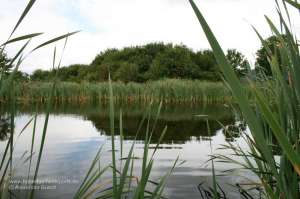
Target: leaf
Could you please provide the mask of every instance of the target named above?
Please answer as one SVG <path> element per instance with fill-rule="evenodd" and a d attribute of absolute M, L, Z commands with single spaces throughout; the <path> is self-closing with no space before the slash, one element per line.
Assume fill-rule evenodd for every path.
<path fill-rule="evenodd" d="M 34 34 L 29 34 L 25 35 L 9 40 L 1 45 L 2 46 L 12 43 L 19 41 L 20 41 L 33 38 L 34 37 L 38 36 L 44 33 L 32 33 Z"/>
<path fill-rule="evenodd" d="M 258 120 L 256 115 L 252 109 L 250 105 L 251 104 L 249 100 L 245 94 L 244 90 L 232 67 L 228 62 L 224 53 L 216 38 L 210 28 L 205 19 L 197 7 L 193 0 L 189 0 L 192 7 L 199 21 L 214 52 L 215 57 L 226 80 L 232 91 L 234 97 L 238 103 L 241 110 L 247 122 L 259 149 L 267 159 L 275 176 L 278 175 L 275 162 L 273 158 L 273 154 L 266 144 L 265 145 L 266 141 L 262 133 L 263 131 L 261 124 Z"/>
<path fill-rule="evenodd" d="M 21 16 L 18 21 L 13 30 L 10 36 L 11 37 L 21 23 L 24 19 L 34 4 L 36 0 L 30 0 L 27 5 Z"/>
<path fill-rule="evenodd" d="M 283 0 L 288 3 L 294 7 L 300 10 L 300 4 L 294 1 L 290 0 Z"/>
<path fill-rule="evenodd" d="M 73 31 L 75 32 L 68 33 L 64 35 L 54 38 L 48 41 L 41 44 L 35 48 L 30 52 L 32 52 L 38 49 L 50 44 L 63 39 L 75 34 L 81 31 Z"/>

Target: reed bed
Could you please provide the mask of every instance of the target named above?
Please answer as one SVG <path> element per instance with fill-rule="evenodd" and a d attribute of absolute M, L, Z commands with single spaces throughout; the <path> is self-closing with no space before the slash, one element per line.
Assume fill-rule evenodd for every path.
<path fill-rule="evenodd" d="M 212 82 L 192 80 L 167 79 L 167 80 L 154 81 L 142 84 L 136 83 L 130 83 L 126 84 L 121 82 L 113 82 L 114 95 L 113 97 L 115 102 L 124 103 L 137 103 L 148 104 L 151 102 L 157 103 L 162 102 L 165 104 L 222 104 L 231 101 L 232 98 L 230 92 L 222 82 Z M 54 93 L 54 101 L 60 103 L 73 103 L 77 104 L 94 103 L 100 103 L 107 104 L 109 97 L 109 85 L 107 82 L 99 83 L 82 83 L 82 84 L 66 82 L 60 82 L 57 86 Z M 25 103 L 37 102 L 44 103 L 49 100 L 52 83 L 39 82 L 33 82 L 29 83 L 17 84 L 15 88 L 14 96 L 16 96 L 18 102 Z M 8 98 L 2 94 L 1 101 L 5 102 Z"/>

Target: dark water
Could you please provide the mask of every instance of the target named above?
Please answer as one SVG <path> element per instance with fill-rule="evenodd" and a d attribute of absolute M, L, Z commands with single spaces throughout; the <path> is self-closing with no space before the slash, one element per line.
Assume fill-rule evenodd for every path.
<path fill-rule="evenodd" d="M 168 127 L 167 133 L 155 157 L 155 161 L 151 179 L 156 180 L 168 171 L 178 156 L 184 164 L 176 168 L 169 180 L 164 195 L 169 198 L 201 198 L 197 186 L 202 182 L 211 182 L 211 163 L 207 161 L 212 153 L 215 153 L 218 148 L 227 141 L 244 144 L 238 134 L 231 136 L 225 134 L 220 123 L 225 126 L 235 125 L 237 120 L 228 107 L 222 105 L 218 106 L 163 106 L 151 141 L 153 149 L 166 125 Z M 75 192 L 86 173 L 99 147 L 105 145 L 101 159 L 101 163 L 104 167 L 111 162 L 110 141 L 109 112 L 107 106 L 86 106 L 66 105 L 55 107 L 51 113 L 46 138 L 45 147 L 38 177 L 44 190 L 37 191 L 37 198 L 72 198 Z M 29 154 L 32 137 L 33 122 L 32 121 L 22 134 L 18 135 L 34 114 L 34 110 L 38 111 L 37 127 L 34 150 L 37 155 L 45 117 L 45 112 L 42 107 L 18 106 L 15 122 L 15 139 L 14 162 L 15 168 L 14 177 L 15 181 L 10 183 L 17 191 L 21 188 L 14 186 L 21 180 L 26 179 L 28 171 L 28 162 L 23 163 Z M 125 140 L 124 145 L 125 154 L 131 144 L 146 110 L 145 106 L 120 105 L 115 108 L 115 120 L 116 132 L 119 132 L 119 113 L 122 108 Z M 136 157 L 142 157 L 143 142 L 146 125 L 144 124 L 134 152 Z M 225 189 L 231 189 L 228 183 L 234 183 L 240 179 L 238 174 L 233 174 L 229 177 L 224 177 L 219 181 L 224 182 Z M 2 132 L 0 138 L 0 149 L 2 157 L 9 135 Z M 150 126 L 153 126 L 157 108 L 153 107 L 150 114 Z M 224 170 L 231 167 L 217 162 L 215 166 L 217 171 Z M 138 175 L 142 161 L 137 159 L 134 172 Z M 5 117 L 5 107 L 1 107 L 2 117 Z M 232 197 L 240 198 L 236 193 L 229 193 Z M 17 195 L 21 195 L 25 192 L 14 191 Z M 210 131 L 208 130 L 206 119 L 208 118 Z M 227 153 L 222 150 L 217 153 Z M 34 167 L 30 173 L 33 176 Z M 108 173 L 105 178 L 110 178 Z M 209 115 L 204 117 L 198 115 Z M 22 160 L 22 155 L 26 152 Z"/>

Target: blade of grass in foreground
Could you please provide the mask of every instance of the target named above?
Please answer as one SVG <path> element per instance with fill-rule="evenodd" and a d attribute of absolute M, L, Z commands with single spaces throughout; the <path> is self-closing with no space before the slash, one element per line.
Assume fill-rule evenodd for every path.
<path fill-rule="evenodd" d="M 256 88 L 254 93 L 255 93 L 258 104 L 262 113 L 273 131 L 273 133 L 276 137 L 280 145 L 284 150 L 290 161 L 291 161 L 295 168 L 296 172 L 300 175 L 300 158 L 296 151 L 293 149 L 292 145 L 289 141 L 279 123 L 272 112 L 270 106 L 268 106 L 268 99 L 260 92 L 259 92 Z M 283 44 L 284 40 L 277 29 L 276 28 L 272 21 L 266 16 L 266 19 L 271 29 L 280 39 Z M 296 82 L 299 82 L 299 80 L 296 79 Z M 271 61 L 271 66 L 273 65 Z"/>
<path fill-rule="evenodd" d="M 300 10 L 300 4 L 298 2 L 290 0 L 283 0 L 285 1 L 296 8 Z"/>
<path fill-rule="evenodd" d="M 74 197 L 74 199 L 79 199 L 83 197 L 91 187 L 98 178 L 109 168 L 108 166 L 103 168 L 102 170 L 97 169 L 97 171 L 93 173 L 92 173 L 96 166 L 96 164 L 99 160 L 100 159 L 100 155 L 104 146 L 103 144 L 99 149 L 88 171 L 84 179 Z"/>
<path fill-rule="evenodd" d="M 40 35 L 44 33 L 33 33 L 31 34 L 25 35 L 12 39 L 10 39 L 10 40 L 6 42 L 1 45 L 2 46 L 12 43 L 19 41 L 30 39 L 32 38 Z"/>
<path fill-rule="evenodd" d="M 215 171 L 214 160 L 212 157 L 211 162 L 212 166 L 213 182 L 213 197 L 214 199 L 218 199 L 217 183 Z M 208 118 L 206 118 L 206 123 L 208 135 L 211 136 L 211 132 Z M 210 143 L 211 157 L 213 154 L 213 152 L 211 138 L 209 142 Z"/>
<path fill-rule="evenodd" d="M 57 80 L 56 82 L 56 77 L 55 77 L 50 93 L 50 99 L 47 104 L 47 109 L 44 122 L 44 126 L 43 128 L 41 142 L 39 151 L 38 156 L 36 167 L 33 180 L 33 188 L 34 186 L 36 182 L 35 182 L 37 178 L 40 164 L 44 147 L 46 136 L 48 125 L 49 118 L 50 112 L 50 111 L 52 107 L 53 98 L 56 86 Z M 34 198 L 35 189 L 32 189 L 29 194 L 29 198 L 32 199 Z M 57 54 L 54 54 L 54 58 L 56 55 Z"/>
<path fill-rule="evenodd" d="M 115 137 L 114 133 L 115 129 L 114 122 L 114 101 L 112 84 L 111 79 L 109 74 L 109 95 L 110 99 L 109 101 L 110 111 L 109 115 L 110 119 L 110 126 L 111 136 L 112 154 L 112 158 L 113 176 L 113 197 L 115 197 L 118 192 L 117 181 L 116 164 L 116 159 L 115 152 L 116 154 L 115 147 Z"/>
<path fill-rule="evenodd" d="M 10 38 L 24 19 L 34 4 L 36 0 L 30 0 L 27 5 L 20 17 L 11 34 L 10 33 Z"/>
<path fill-rule="evenodd" d="M 201 25 L 212 48 L 217 61 L 220 68 L 224 76 L 232 91 L 233 95 L 235 99 L 238 103 L 241 110 L 249 126 L 251 133 L 255 136 L 253 136 L 257 144 L 259 149 L 265 157 L 269 163 L 274 174 L 279 178 L 275 162 L 273 158 L 273 154 L 265 143 L 267 143 L 262 133 L 263 132 L 261 124 L 258 120 L 254 112 L 250 106 L 250 102 L 245 95 L 243 87 L 237 77 L 232 67 L 228 62 L 224 53 L 222 49 L 210 28 L 203 16 L 197 7 L 193 0 L 189 0 L 192 7 Z"/>
<path fill-rule="evenodd" d="M 162 198 L 163 191 L 166 185 L 168 177 L 171 175 L 177 165 L 177 163 L 179 160 L 179 156 L 178 156 L 170 170 L 163 176 L 153 192 L 150 197 L 150 199 L 158 199 Z M 182 164 L 181 162 L 180 164 Z"/>
<path fill-rule="evenodd" d="M 12 84 L 13 78 L 18 69 L 22 62 L 22 53 L 26 47 L 29 43 L 30 40 L 28 40 L 18 52 L 12 60 L 10 61 L 9 66 L 9 67 L 13 65 L 14 61 L 18 59 L 18 61 L 13 71 L 9 76 L 7 82 L 9 82 L 5 85 L 3 84 L 4 80 L 4 70 L 1 70 L 0 85 L 0 95 L 3 95 L 4 93 L 9 91 Z"/>
<path fill-rule="evenodd" d="M 39 45 L 32 50 L 31 52 L 35 51 L 40 48 L 41 48 L 50 44 L 56 42 L 60 40 L 65 39 L 81 31 L 73 31 L 75 32 L 68 33 L 52 39 Z"/>
<path fill-rule="evenodd" d="M 124 158 L 123 157 L 123 142 L 124 138 L 123 133 L 123 117 L 122 110 L 120 110 L 119 122 L 120 134 L 120 159 Z"/>
<path fill-rule="evenodd" d="M 36 179 L 37 179 L 39 168 L 41 160 L 44 147 L 46 136 L 48 125 L 49 118 L 51 106 L 52 99 L 50 99 L 48 102 L 47 108 L 47 112 L 45 118 L 44 125 L 43 129 L 41 142 L 40 146 L 40 150 L 39 151 L 37 163 L 33 180 L 33 187 L 34 187 Z M 33 188 L 30 192 L 29 198 L 31 199 L 35 198 L 34 197 L 35 190 Z M 52 97 L 54 93 L 55 85 L 53 85 L 51 93 L 51 98 L 53 98 Z"/>
<path fill-rule="evenodd" d="M 31 146 L 30 151 L 30 158 L 29 163 L 28 174 L 27 181 L 29 180 L 31 168 L 33 153 L 35 138 L 36 130 L 37 116 L 37 112 L 34 117 L 33 131 L 32 134 Z"/>

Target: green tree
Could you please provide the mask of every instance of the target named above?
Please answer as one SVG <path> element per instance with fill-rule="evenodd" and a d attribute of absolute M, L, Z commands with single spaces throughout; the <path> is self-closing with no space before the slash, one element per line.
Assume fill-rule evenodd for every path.
<path fill-rule="evenodd" d="M 193 52 L 189 49 L 184 46 L 175 46 L 174 48 L 170 48 L 165 51 L 164 52 L 157 55 L 152 64 L 148 72 L 149 77 L 150 79 L 171 78 L 188 78 L 195 79 L 200 77 L 200 72 L 198 67 L 193 61 L 192 56 Z"/>
<path fill-rule="evenodd" d="M 36 81 L 49 81 L 51 76 L 51 72 L 50 71 L 40 70 L 42 69 L 38 69 L 34 71 L 30 77 L 31 80 Z"/>
<path fill-rule="evenodd" d="M 137 65 L 132 63 L 124 62 L 123 62 L 115 73 L 114 76 L 114 80 L 118 80 L 122 81 L 126 83 L 129 82 L 133 82 L 137 81 L 139 73 L 139 69 Z"/>
<path fill-rule="evenodd" d="M 91 82 L 108 81 L 108 74 L 110 74 L 113 80 L 141 82 L 145 82 L 151 80 L 166 78 L 199 79 L 215 81 L 220 80 L 220 76 L 216 61 L 213 52 L 210 50 L 206 50 L 195 52 L 183 45 L 178 45 L 159 43 L 152 43 L 142 46 L 133 46 L 120 49 L 109 49 L 99 53 L 95 58 L 90 65 L 79 65 L 81 64 L 72 65 L 58 69 L 58 75 L 61 81 L 74 81 L 76 82 L 87 81 Z M 53 72 L 38 71 L 34 73 L 32 79 L 47 80 L 53 75 Z M 130 70 L 134 74 L 128 74 Z"/>
<path fill-rule="evenodd" d="M 199 66 L 202 71 L 216 71 L 217 69 L 217 63 L 214 56 L 213 52 L 210 50 L 202 50 L 204 51 L 200 51 L 194 54 L 193 59 L 195 63 Z"/>
<path fill-rule="evenodd" d="M 112 62 L 102 63 L 98 68 L 97 66 L 98 71 L 95 71 L 98 75 L 97 81 L 108 81 L 109 75 L 110 73 L 111 78 L 114 80 L 115 75 L 116 71 L 120 68 L 123 62 L 117 61 L 119 62 Z"/>
<path fill-rule="evenodd" d="M 229 62 L 230 62 L 233 67 L 234 71 L 240 76 L 245 76 L 249 71 L 249 63 L 248 61 L 243 54 L 239 52 L 235 49 L 228 49 L 226 57 Z"/>
<path fill-rule="evenodd" d="M 193 57 L 193 59 L 195 63 L 199 68 L 201 72 L 199 79 L 203 79 L 207 80 L 216 81 L 220 80 L 219 68 L 218 70 L 216 59 L 215 59 L 213 51 L 209 50 L 204 50 L 202 51 L 196 52 Z"/>
<path fill-rule="evenodd" d="M 265 46 L 263 46 L 257 51 L 256 56 L 255 71 L 258 73 L 263 73 L 268 76 L 272 76 L 272 72 L 271 67 L 269 61 L 270 58 L 268 54 L 267 50 Z M 265 45 L 271 50 L 272 55 L 277 55 L 279 63 L 280 65 L 280 54 L 279 49 L 280 41 L 278 37 L 276 36 L 272 36 L 264 40 Z M 287 37 L 283 35 L 283 39 Z"/>
<path fill-rule="evenodd" d="M 29 74 L 26 73 L 21 71 L 17 71 L 15 74 L 14 79 L 18 81 L 22 81 L 22 82 L 30 80 L 29 79 Z"/>
<path fill-rule="evenodd" d="M 119 51 L 116 49 L 107 49 L 106 51 L 102 52 L 99 53 L 92 62 L 91 65 L 98 66 L 100 66 L 103 62 L 105 58 L 108 59 L 108 57 L 112 56 Z"/>
<path fill-rule="evenodd" d="M 3 74 L 8 74 L 10 71 L 12 67 L 12 65 L 10 65 L 10 61 L 12 61 L 8 58 L 7 54 L 3 51 L 4 50 L 0 48 L 0 69 L 2 73 L 3 71 Z"/>

